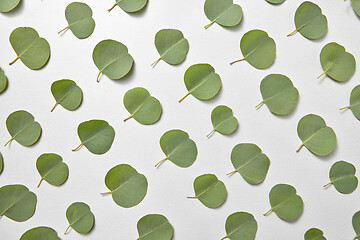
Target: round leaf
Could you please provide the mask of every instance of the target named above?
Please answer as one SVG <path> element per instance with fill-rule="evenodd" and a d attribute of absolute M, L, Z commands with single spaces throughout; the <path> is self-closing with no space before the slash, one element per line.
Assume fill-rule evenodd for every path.
<path fill-rule="evenodd" d="M 31 146 L 39 140 L 41 133 L 41 127 L 39 123 L 35 121 L 33 116 L 29 113 L 23 110 L 19 110 L 14 112 L 9 115 L 6 121 L 6 126 L 10 135 L 11 135 L 11 139 L 5 144 L 5 146 L 13 140 L 17 141 L 20 144 L 24 146 Z"/>
<path fill-rule="evenodd" d="M 226 135 L 231 134 L 237 129 L 238 125 L 238 120 L 233 116 L 233 112 L 231 108 L 228 107 L 223 105 L 218 105 L 220 106 L 215 107 L 212 112 L 211 115 L 211 121 L 213 126 L 213 130 L 207 135 L 208 137 L 215 131 Z"/>
<path fill-rule="evenodd" d="M 83 122 L 79 125 L 77 130 L 81 143 L 77 148 L 73 149 L 74 152 L 84 145 L 91 153 L 96 154 L 103 154 L 107 152 L 110 148 L 113 142 L 115 136 L 115 132 L 113 128 L 106 121 L 102 120 L 92 120 Z"/>
<path fill-rule="evenodd" d="M 335 186 L 336 190 L 340 192 L 340 193 L 347 194 L 352 193 L 357 188 L 358 184 L 358 180 L 356 176 L 355 177 L 356 169 L 351 163 L 350 163 L 343 161 L 339 161 L 335 163 L 334 163 L 330 170 L 329 176 L 331 182 L 323 187 L 326 187 L 332 184 Z"/>
<path fill-rule="evenodd" d="M 320 156 L 324 156 L 330 154 L 335 148 L 337 142 L 335 133 L 331 127 L 326 126 L 325 122 L 320 116 L 312 114 L 308 114 L 301 119 L 298 124 L 297 131 L 299 138 L 303 141 L 297 152 L 304 146 L 308 149 L 313 153 Z"/>
<path fill-rule="evenodd" d="M 83 93 L 80 87 L 76 85 L 74 81 L 66 79 L 62 79 L 64 80 L 59 80 L 54 82 L 51 86 L 51 91 L 56 101 L 56 103 L 52 109 L 52 112 L 59 103 L 62 106 L 66 109 L 70 111 L 76 110 L 80 105 L 82 103 Z"/>
<path fill-rule="evenodd" d="M 43 180 L 44 180 L 50 184 L 56 186 L 62 185 L 67 179 L 68 177 L 68 166 L 62 161 L 62 157 L 56 154 L 55 154 L 49 153 L 51 154 L 43 154 L 38 158 L 36 163 L 36 167 L 41 177 L 41 179 L 38 185 L 38 188 Z"/>
<path fill-rule="evenodd" d="M 3 157 L 1 153 L 0 154 L 0 175 L 2 173 L 3 169 L 3 165 L 4 165 L 3 161 Z"/>
<path fill-rule="evenodd" d="M 20 59 L 27 67 L 34 70 L 42 68 L 48 61 L 50 56 L 50 45 L 45 39 L 40 37 L 36 30 L 32 28 L 28 27 L 19 27 L 12 31 L 10 38 L 10 42 L 13 48 L 17 55 L 17 57 L 11 62 L 9 64 L 13 64 L 16 60 Z"/>
<path fill-rule="evenodd" d="M 102 73 L 111 79 L 115 80 L 120 79 L 124 77 L 129 73 L 132 68 L 134 62 L 132 56 L 128 52 L 127 47 L 123 44 L 114 40 L 104 40 L 99 42 L 94 49 L 93 54 L 93 60 L 96 66 L 100 71 L 97 77 L 97 81 L 99 82 L 99 78 Z"/>
<path fill-rule="evenodd" d="M 360 0 L 351 0 L 351 3 L 352 7 L 356 14 L 360 17 Z"/>
<path fill-rule="evenodd" d="M 0 95 L 7 87 L 7 82 L 8 82 L 7 78 L 1 68 L 0 69 Z"/>
<path fill-rule="evenodd" d="M 26 187 L 22 185 L 7 185 L 0 188 L 0 217 L 4 215 L 5 216 L 13 220 L 18 222 L 22 222 L 27 220 L 31 218 L 34 214 L 37 201 L 37 196 Z"/>
<path fill-rule="evenodd" d="M 109 10 L 108 8 L 109 13 L 114 7 L 118 6 L 126 12 L 131 13 L 137 12 L 143 9 L 146 5 L 148 0 L 115 0 L 116 2 Z"/>
<path fill-rule="evenodd" d="M 114 167 L 107 172 L 105 179 L 105 183 L 110 192 L 102 193 L 103 194 L 111 194 L 113 199 L 117 205 L 128 208 L 138 205 L 142 201 L 146 195 L 148 186 L 147 180 L 145 176 L 137 172 L 134 168 L 129 165 L 125 164 L 121 164 Z"/>
<path fill-rule="evenodd" d="M 68 207 L 66 211 L 66 217 L 69 223 L 69 226 L 65 232 L 65 235 L 70 227 L 74 229 L 77 232 L 81 234 L 85 234 L 89 232 L 93 228 L 94 222 L 94 216 L 90 209 L 90 207 L 86 204 L 82 202 L 75 202 Z"/>
<path fill-rule="evenodd" d="M 60 240 L 60 239 L 57 234 L 56 231 L 51 228 L 47 227 L 36 227 L 27 231 L 21 236 L 20 240 Z"/>
<path fill-rule="evenodd" d="M 353 239 L 356 240 L 354 239 L 359 239 L 360 237 L 360 211 L 357 212 L 353 215 L 352 222 L 353 227 L 356 234 L 357 234 L 355 238 Z"/>
<path fill-rule="evenodd" d="M 284 2 L 286 0 L 265 0 L 268 2 L 272 4 L 280 4 Z"/>
<path fill-rule="evenodd" d="M 350 98 L 350 105 L 346 107 L 340 109 L 340 110 L 347 109 L 349 108 L 357 119 L 360 120 L 360 85 L 356 85 L 358 86 L 354 87 L 351 93 Z"/>
<path fill-rule="evenodd" d="M 0 2 L 0 12 L 5 13 L 9 12 L 16 8 L 19 4 L 22 1 L 20 0 L 3 0 L 1 1 Z"/>
<path fill-rule="evenodd" d="M 222 240 L 227 238 L 231 240 L 253 240 L 255 237 L 258 228 L 257 223 L 253 215 L 249 213 L 243 212 L 237 212 L 232 214 L 227 218 L 225 227 L 227 235 L 227 236 L 221 239 Z"/>
<path fill-rule="evenodd" d="M 171 240 L 173 235 L 173 229 L 172 225 L 168 222 L 167 218 L 162 215 L 156 214 L 151 214 L 143 217 L 139 220 L 137 224 L 137 228 L 139 235 L 139 236 L 138 240 Z"/>
<path fill-rule="evenodd" d="M 312 228 L 308 230 L 305 234 L 304 239 L 307 240 L 325 240 L 327 239 L 323 236 L 323 232 L 319 229 L 315 228 Z"/>
<path fill-rule="evenodd" d="M 221 1 L 215 0 L 206 0 L 204 6 L 204 11 L 207 17 L 207 18 L 212 22 L 204 27 L 206 28 L 210 26 L 215 22 L 225 27 L 232 27 L 238 25 L 241 21 L 243 16 L 243 12 L 241 7 L 238 5 L 233 3 L 233 0 L 225 0 Z"/>

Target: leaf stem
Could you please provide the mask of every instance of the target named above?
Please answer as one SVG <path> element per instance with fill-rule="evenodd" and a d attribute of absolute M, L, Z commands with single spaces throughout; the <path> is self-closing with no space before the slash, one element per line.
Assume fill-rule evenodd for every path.
<path fill-rule="evenodd" d="M 102 72 L 103 71 L 100 71 L 97 76 L 96 80 L 99 84 L 99 80 L 101 79 L 99 79 Z"/>
<path fill-rule="evenodd" d="M 256 108 L 260 107 L 264 102 L 264 100 L 257 105 L 254 107 Z"/>
<path fill-rule="evenodd" d="M 109 192 L 100 193 L 101 195 L 105 195 L 113 193 L 111 191 Z"/>
<path fill-rule="evenodd" d="M 58 104 L 58 102 L 56 102 L 56 103 L 53 107 L 50 112 L 53 112 L 56 107 Z"/>
<path fill-rule="evenodd" d="M 214 24 L 215 21 L 212 21 L 212 22 L 204 26 L 205 29 L 209 28 L 212 24 Z"/>
<path fill-rule="evenodd" d="M 324 72 L 320 75 L 316 78 L 318 79 L 320 78 L 325 74 L 326 74 L 327 71 Z"/>
<path fill-rule="evenodd" d="M 157 167 L 162 163 L 168 159 L 167 157 L 163 159 L 154 165 L 156 166 L 154 167 Z"/>
<path fill-rule="evenodd" d="M 333 182 L 331 182 L 323 186 L 325 188 L 333 184 Z"/>
<path fill-rule="evenodd" d="M 130 115 L 130 116 L 124 119 L 123 121 L 125 122 L 133 117 L 133 115 Z"/>
<path fill-rule="evenodd" d="M 194 196 L 192 197 L 190 196 L 186 198 L 191 199 L 196 199 L 198 197 Z"/>
<path fill-rule="evenodd" d="M 237 170 L 235 170 L 227 174 L 227 176 L 231 175 L 237 172 Z"/>
<path fill-rule="evenodd" d="M 156 67 L 155 66 L 162 58 L 161 57 L 155 61 L 151 64 L 152 67 Z"/>
<path fill-rule="evenodd" d="M 70 27 L 68 26 L 64 28 L 57 33 L 59 34 L 68 29 Z"/>
<path fill-rule="evenodd" d="M 42 183 L 43 179 L 42 177 L 37 186 L 37 188 L 39 188 L 41 183 Z"/>
<path fill-rule="evenodd" d="M 219 240 L 223 240 L 229 237 L 227 236 L 226 236 L 221 239 Z"/>
<path fill-rule="evenodd" d="M 349 106 L 341 108 L 338 110 L 343 110 L 348 109 L 351 107 Z"/>
<path fill-rule="evenodd" d="M 305 144 L 301 144 L 300 147 L 295 151 L 298 152 L 299 152 L 304 145 Z"/>
<path fill-rule="evenodd" d="M 294 30 L 294 31 L 287 35 L 287 37 L 288 37 L 294 34 L 299 30 L 297 29 Z"/>
<path fill-rule="evenodd" d="M 274 209 L 270 209 L 270 210 L 262 215 L 266 216 L 272 212 L 273 210 Z"/>
<path fill-rule="evenodd" d="M 20 57 L 21 56 L 17 56 L 14 60 L 9 63 L 9 65 L 11 65 L 17 61 Z"/>
<path fill-rule="evenodd" d="M 208 139 L 215 131 L 215 129 L 214 129 L 208 134 L 207 135 Z"/>
<path fill-rule="evenodd" d="M 190 96 L 190 92 L 189 92 L 177 102 L 179 102 L 179 103 L 183 101 L 189 94 Z"/>
<path fill-rule="evenodd" d="M 82 142 L 79 146 L 72 150 L 72 151 L 76 151 L 82 147 L 83 145 L 83 144 Z"/>
<path fill-rule="evenodd" d="M 12 138 L 6 142 L 4 146 L 6 146 L 15 138 Z"/>
<path fill-rule="evenodd" d="M 230 62 L 230 65 L 235 64 L 233 63 L 239 62 L 245 60 L 245 58 L 244 58 Z"/>
<path fill-rule="evenodd" d="M 115 3 L 112 7 L 107 10 L 109 12 L 114 8 L 116 7 L 117 3 Z"/>
<path fill-rule="evenodd" d="M 66 235 L 68 231 L 71 226 L 72 225 L 69 225 L 64 233 L 64 235 Z"/>

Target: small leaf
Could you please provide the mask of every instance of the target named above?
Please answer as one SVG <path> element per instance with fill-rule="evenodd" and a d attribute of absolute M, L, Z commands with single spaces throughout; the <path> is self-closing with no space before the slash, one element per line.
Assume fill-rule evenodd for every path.
<path fill-rule="evenodd" d="M 304 239 L 307 240 L 325 240 L 327 239 L 323 236 L 323 232 L 319 229 L 315 228 L 312 228 L 308 230 L 305 234 Z"/>
<path fill-rule="evenodd" d="M 154 62 L 151 66 L 155 66 L 161 59 L 168 63 L 168 64 L 175 65 L 182 63 L 185 59 L 189 49 L 189 45 L 188 40 L 184 38 L 184 36 L 182 32 L 176 29 L 162 29 L 156 33 L 155 40 L 155 46 L 157 50 L 160 55 L 160 58 Z"/>
<path fill-rule="evenodd" d="M 268 2 L 272 4 L 280 4 L 284 2 L 286 0 L 265 0 Z"/>
<path fill-rule="evenodd" d="M 357 212 L 353 215 L 352 222 L 353 227 L 356 234 L 357 234 L 355 238 L 353 239 L 356 240 L 354 239 L 359 239 L 360 237 L 360 211 Z"/>
<path fill-rule="evenodd" d="M 3 157 L 1 153 L 0 154 L 0 175 L 2 173 L 3 169 L 4 162 L 3 161 Z"/>
<path fill-rule="evenodd" d="M 106 121 L 102 120 L 91 120 L 80 123 L 77 130 L 81 143 L 78 147 L 71 151 L 77 151 L 83 144 L 91 153 L 100 155 L 106 153 L 110 149 L 113 142 L 115 136 L 115 132 L 112 126 L 109 125 Z"/>
<path fill-rule="evenodd" d="M 297 219 L 300 215 L 303 209 L 303 202 L 300 196 L 296 194 L 296 189 L 290 185 L 284 184 L 277 184 L 270 190 L 269 197 L 271 206 L 271 210 L 264 214 L 266 217 L 270 212 L 274 211 L 277 216 L 282 219 L 286 221 L 293 221 Z"/>
<path fill-rule="evenodd" d="M 38 171 L 41 176 L 41 179 L 38 185 L 38 188 L 43 180 L 44 180 L 50 184 L 56 186 L 62 185 L 67 179 L 68 177 L 68 166 L 61 160 L 63 160 L 61 156 L 60 156 L 56 154 L 51 153 L 47 154 L 43 154 L 38 158 L 36 163 L 36 167 Z"/>
<path fill-rule="evenodd" d="M 228 239 L 233 240 L 253 240 L 255 237 L 257 230 L 258 226 L 256 221 L 253 215 L 249 213 L 245 212 L 237 212 L 232 214 L 227 218 L 225 226 L 226 231 L 227 235 L 223 238 L 221 240 L 228 238 Z"/>
<path fill-rule="evenodd" d="M 360 17 L 360 0 L 351 0 L 351 3 L 352 7 L 356 14 Z"/>
<path fill-rule="evenodd" d="M 212 110 L 211 117 L 211 121 L 213 126 L 213 130 L 207 135 L 208 137 L 215 131 L 226 135 L 231 134 L 237 129 L 238 125 L 238 120 L 233 116 L 233 112 L 232 109 L 224 105 L 220 105 L 216 107 Z"/>
<path fill-rule="evenodd" d="M 227 195 L 227 191 L 225 186 L 223 182 L 219 181 L 217 177 L 213 174 L 205 174 L 200 176 L 195 179 L 194 184 L 195 196 L 193 197 L 187 197 L 190 198 L 195 198 L 199 200 L 202 204 L 209 208 L 216 208 L 223 204 L 225 202 Z"/>
<path fill-rule="evenodd" d="M 340 110 L 349 109 L 351 110 L 355 117 L 359 120 L 360 120 L 360 85 L 356 85 L 358 86 L 354 87 L 351 93 L 350 98 L 350 105 L 346 107 L 341 108 Z"/>
<path fill-rule="evenodd" d="M 355 71 L 356 65 L 355 59 L 353 55 L 345 51 L 344 47 L 334 42 L 331 42 L 324 46 L 321 51 L 320 55 L 320 59 L 322 67 L 325 72 L 318 77 L 319 78 L 325 74 L 331 78 L 336 81 L 343 82 L 349 80 L 352 75 L 353 75 Z"/>
<path fill-rule="evenodd" d="M 160 164 L 166 160 L 169 160 L 179 167 L 188 167 L 192 165 L 195 161 L 198 153 L 196 144 L 193 140 L 189 138 L 189 135 L 185 132 L 181 130 L 175 130 L 171 130 L 164 133 L 160 139 L 160 145 L 163 152 L 165 153 L 166 157 L 155 165 L 156 168 Z"/>
<path fill-rule="evenodd" d="M 204 27 L 207 28 L 211 26 L 215 22 L 222 26 L 227 27 L 233 27 L 237 25 L 241 22 L 243 16 L 243 12 L 241 6 L 238 5 L 233 3 L 233 0 L 225 0 L 221 1 L 215 0 L 206 0 L 204 6 L 204 11 L 207 17 L 207 18 L 212 22 Z"/>
<path fill-rule="evenodd" d="M 335 133 L 331 127 L 326 126 L 325 122 L 319 115 L 309 114 L 300 119 L 298 124 L 297 131 L 299 137 L 302 141 L 302 145 L 298 148 L 297 153 L 304 146 L 310 150 L 313 153 L 320 156 L 324 156 L 330 154 L 335 148 L 337 142 Z"/>
<path fill-rule="evenodd" d="M 9 12 L 13 10 L 18 6 L 21 1 L 22 0 L 3 0 L 1 1 L 0 2 L 0 12 L 5 13 Z"/>
<path fill-rule="evenodd" d="M 20 144 L 24 146 L 30 146 L 36 143 L 39 139 L 42 131 L 39 123 L 35 121 L 33 116 L 29 113 L 23 110 L 19 110 L 14 112 L 9 115 L 6 121 L 6 126 L 10 135 L 11 135 L 11 139 L 5 144 L 5 146 L 13 140 L 17 141 Z"/>
<path fill-rule="evenodd" d="M 276 45 L 274 40 L 268 36 L 267 32 L 260 30 L 251 30 L 244 35 L 241 40 L 240 44 L 240 48 L 244 57 L 243 59 L 233 61 L 229 64 L 233 64 L 237 62 L 245 60 L 254 67 L 259 69 L 263 69 L 267 68 L 272 65 L 275 59 L 276 53 Z"/>
<path fill-rule="evenodd" d="M 64 234 L 66 235 L 66 234 L 70 227 L 80 234 L 85 234 L 89 232 L 90 232 L 93 227 L 94 223 L 94 215 L 91 211 L 89 206 L 85 203 L 81 202 L 75 202 L 68 207 L 66 211 L 66 217 L 69 223 L 69 225 Z"/>
<path fill-rule="evenodd" d="M 343 161 L 339 161 L 335 163 L 334 163 L 330 170 L 329 176 L 331 182 L 325 185 L 324 187 L 326 187 L 332 185 L 341 193 L 346 194 L 352 193 L 357 188 L 358 184 L 358 180 L 356 176 L 355 177 L 356 169 L 351 163 L 350 163 Z"/>
<path fill-rule="evenodd" d="M 8 82 L 7 78 L 1 68 L 0 69 L 0 94 L 6 90 L 7 86 L 7 82 Z"/>
<path fill-rule="evenodd" d="M 97 82 L 99 82 L 99 78 L 102 73 L 111 79 L 115 80 L 120 79 L 126 76 L 131 70 L 134 62 L 132 56 L 128 52 L 127 47 L 123 44 L 117 41 L 113 40 L 104 40 L 99 42 L 94 49 L 93 54 L 93 60 L 96 66 L 100 71 L 97 77 Z"/>
<path fill-rule="evenodd" d="M 55 105 L 54 106 L 51 111 L 52 112 L 59 103 L 62 106 L 66 109 L 70 111 L 76 110 L 81 104 L 82 103 L 83 93 L 80 87 L 76 85 L 74 81 L 66 79 L 62 79 L 64 80 L 59 80 L 54 82 L 51 86 L 51 91 L 56 101 Z"/>
<path fill-rule="evenodd" d="M 173 228 L 172 226 L 167 219 L 167 218 L 162 215 L 156 214 L 150 214 L 143 217 L 139 220 L 137 224 L 137 228 L 139 236 L 138 240 L 171 240 L 173 236 Z"/>
<path fill-rule="evenodd" d="M 137 205 L 143 200 L 146 195 L 148 186 L 147 180 L 145 176 L 137 172 L 134 168 L 129 165 L 125 164 L 121 164 L 114 167 L 107 172 L 105 179 L 105 183 L 110 192 L 102 193 L 103 195 L 107 194 L 111 194 L 113 199 L 117 205 L 121 206 L 125 208 L 129 208 Z"/>
<path fill-rule="evenodd" d="M 243 143 L 235 146 L 232 151 L 231 156 L 231 161 L 235 169 L 236 170 L 228 174 L 229 175 L 234 173 L 239 172 L 242 177 L 250 184 L 258 184 L 264 181 L 266 177 L 270 164 L 270 160 L 261 150 L 257 145 L 249 143 Z"/>
<path fill-rule="evenodd" d="M 56 232 L 56 231 L 51 228 L 42 226 L 43 227 L 36 227 L 31 229 L 27 231 L 21 236 L 20 240 L 61 240 L 58 236 Z"/>
<path fill-rule="evenodd" d="M 35 211 L 37 200 L 37 196 L 26 187 L 22 185 L 7 185 L 0 188 L 0 217 L 4 215 L 5 216 L 15 221 L 20 222 L 26 221 L 32 217 Z"/>
<path fill-rule="evenodd" d="M 180 102 L 186 98 L 190 94 L 197 98 L 201 100 L 208 100 L 216 96 L 220 90 L 222 85 L 220 76 L 216 73 L 214 68 L 208 64 L 196 64 L 191 66 L 187 69 L 185 73 L 184 78 L 185 85 L 188 91 L 188 93 L 182 98 L 178 101 Z"/>
<path fill-rule="evenodd" d="M 114 0 L 117 2 L 109 9 L 108 10 L 109 12 L 118 5 L 120 8 L 126 12 L 131 13 L 137 12 L 143 9 L 147 4 L 147 1 L 149 0 Z"/>
<path fill-rule="evenodd" d="M 9 66 L 19 59 L 29 68 L 34 70 L 42 68 L 48 61 L 50 57 L 50 46 L 48 42 L 44 38 L 40 38 L 39 34 L 33 28 L 27 27 L 19 27 L 12 31 L 10 38 L 10 42 L 13 48 L 17 55 L 17 56 L 11 63 L 10 61 Z"/>

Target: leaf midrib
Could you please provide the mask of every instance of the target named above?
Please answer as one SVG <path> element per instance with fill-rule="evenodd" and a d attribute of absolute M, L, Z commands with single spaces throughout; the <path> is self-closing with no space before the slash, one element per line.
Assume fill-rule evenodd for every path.
<path fill-rule="evenodd" d="M 210 72 L 210 73 L 203 77 L 201 81 L 199 83 L 189 90 L 187 91 L 191 94 L 193 92 L 202 85 L 206 82 L 207 82 L 210 76 L 216 72 Z"/>
<path fill-rule="evenodd" d="M 147 101 L 147 100 L 153 96 L 150 95 L 148 96 L 147 97 L 143 102 L 144 103 L 140 104 L 140 106 L 136 109 L 135 110 L 132 114 L 131 112 L 131 116 L 134 116 L 144 105 Z"/>
<path fill-rule="evenodd" d="M 188 138 L 186 139 L 176 146 L 172 152 L 168 155 L 165 156 L 169 159 L 172 154 L 182 145 L 188 140 L 190 139 Z"/>
<path fill-rule="evenodd" d="M 223 123 L 231 119 L 231 118 L 235 118 L 233 117 L 235 116 L 231 115 L 229 116 L 225 119 L 221 121 L 218 125 L 214 126 L 214 129 L 218 130 L 217 129 L 220 125 L 225 124 Z"/>
<path fill-rule="evenodd" d="M 252 54 L 266 42 L 269 40 L 269 36 L 267 36 L 267 38 L 263 41 L 250 52 L 245 56 L 244 57 L 245 60 L 247 58 Z"/>
<path fill-rule="evenodd" d="M 330 181 L 333 183 L 334 183 L 339 180 L 341 180 L 347 178 L 355 177 L 355 174 L 349 174 L 342 176 L 334 179 Z"/>
<path fill-rule="evenodd" d="M 4 212 L 0 213 L 0 216 L 4 215 L 7 211 L 17 204 L 24 196 L 30 192 L 30 191 L 27 192 L 21 195 L 21 197 L 20 197 L 12 204 L 6 209 L 5 210 Z"/>
<path fill-rule="evenodd" d="M 242 228 L 249 223 L 252 219 L 249 219 L 246 221 L 238 227 L 228 234 L 227 233 L 227 237 L 229 237 L 236 232 Z"/>
<path fill-rule="evenodd" d="M 72 85 L 70 89 L 65 93 L 67 94 L 63 94 L 65 95 L 58 101 L 57 102 L 59 105 L 63 99 L 64 100 L 68 95 L 69 95 L 71 91 L 74 91 L 72 90 L 78 86 L 76 85 Z"/>
<path fill-rule="evenodd" d="M 275 206 L 271 208 L 273 209 L 271 210 L 274 210 L 280 206 L 280 205 L 284 204 L 284 203 L 294 199 L 294 198 L 298 196 L 297 194 L 294 195 L 282 201 Z"/>
<path fill-rule="evenodd" d="M 82 143 L 83 145 L 98 135 L 105 130 L 108 126 L 109 125 L 102 127 L 101 130 L 100 130 L 95 134 L 94 135 L 83 142 Z"/>
<path fill-rule="evenodd" d="M 165 55 L 173 48 L 182 41 L 187 39 L 184 38 L 183 36 L 181 39 L 176 42 L 162 54 L 161 53 L 161 57 L 163 57 Z"/>
<path fill-rule="evenodd" d="M 168 223 L 169 222 L 164 221 L 166 222 L 164 222 L 149 232 L 148 232 L 145 234 L 139 237 L 138 240 L 154 232 L 159 229 L 164 225 Z"/>
<path fill-rule="evenodd" d="M 212 184 L 207 188 L 195 197 L 199 198 L 201 195 L 202 195 L 208 191 L 212 188 L 216 186 L 216 185 L 221 181 L 217 180 L 218 181 Z"/>
<path fill-rule="evenodd" d="M 239 170 L 247 165 L 254 160 L 257 156 L 262 154 L 262 152 L 261 152 L 259 153 L 258 153 L 254 156 L 249 159 L 243 164 L 237 168 L 236 167 L 236 171 L 240 171 Z"/>
<path fill-rule="evenodd" d="M 286 91 L 290 90 L 291 89 L 296 87 L 293 86 L 289 86 L 288 88 L 284 89 L 279 92 L 268 98 L 263 100 L 264 102 L 264 103 L 269 100 L 281 94 Z"/>
<path fill-rule="evenodd" d="M 112 192 L 110 193 L 117 191 L 118 190 L 126 184 L 134 177 L 138 174 L 137 173 L 133 173 L 135 174 L 131 175 L 131 177 L 130 177 L 124 182 L 114 189 L 110 191 Z"/>

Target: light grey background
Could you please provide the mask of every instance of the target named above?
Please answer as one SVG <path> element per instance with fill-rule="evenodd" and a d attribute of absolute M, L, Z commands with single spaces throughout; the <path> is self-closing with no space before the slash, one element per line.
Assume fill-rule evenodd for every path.
<path fill-rule="evenodd" d="M 225 236 L 224 224 L 227 216 L 236 211 L 252 212 L 258 222 L 257 240 L 300 240 L 308 228 L 315 227 L 322 229 L 329 240 L 352 239 L 355 235 L 351 223 L 352 215 L 360 209 L 360 189 L 349 195 L 342 195 L 332 187 L 325 190 L 321 187 L 329 181 L 328 173 L 332 164 L 339 160 L 349 161 L 360 169 L 359 122 L 350 112 L 337 110 L 348 105 L 351 89 L 358 84 L 359 70 L 347 83 L 337 83 L 327 77 L 316 79 L 322 72 L 319 56 L 322 47 L 333 40 L 342 45 L 360 61 L 360 20 L 353 11 L 348 0 L 316 0 L 328 18 L 329 31 L 325 37 L 312 42 L 298 34 L 286 37 L 294 28 L 293 15 L 301 0 L 288 0 L 277 7 L 262 0 L 234 0 L 243 7 L 244 18 L 240 26 L 230 30 L 215 24 L 205 31 L 203 27 L 209 22 L 203 11 L 203 0 L 150 0 L 146 9 L 138 14 L 128 14 L 117 7 L 110 13 L 106 11 L 115 1 L 85 0 L 93 10 L 97 28 L 88 39 L 78 40 L 69 30 L 60 36 L 56 32 L 68 25 L 63 13 L 70 0 L 25 0 L 19 9 L 9 14 L 0 14 L 0 65 L 9 79 L 9 87 L 0 97 L 0 139 L 2 145 L 10 138 L 5 126 L 6 117 L 14 111 L 22 109 L 29 111 L 42 126 L 43 131 L 40 141 L 32 147 L 23 147 L 14 141 L 7 147 L 0 147 L 5 163 L 4 171 L 0 177 L 0 186 L 8 184 L 24 184 L 37 194 L 38 202 L 34 216 L 26 222 L 18 223 L 3 216 L 0 220 L 1 238 L 5 240 L 19 239 L 22 233 L 31 228 L 43 225 L 54 228 L 62 239 L 122 240 L 137 239 L 136 223 L 142 216 L 152 213 L 164 214 L 175 228 L 174 240 L 216 240 Z M 122 163 L 130 164 L 147 177 L 149 184 L 147 196 L 138 206 L 128 209 L 117 206 L 110 197 L 98 194 L 107 190 L 103 180 L 109 168 Z M 290 77 L 301 94 L 298 105 L 291 115 L 284 117 L 275 116 L 264 106 L 257 110 L 253 107 L 262 100 L 259 89 L 260 80 L 270 73 L 281 73 Z M 11 31 L 20 26 L 31 26 L 50 42 L 51 58 L 46 67 L 38 71 L 29 70 L 18 60 L 12 67 L 7 64 L 16 57 L 8 39 Z M 92 60 L 92 51 L 96 44 L 103 39 L 114 39 L 125 44 L 136 62 L 131 76 L 118 82 L 103 76 L 98 84 L 96 78 L 98 71 Z M 338 144 L 333 154 L 323 158 L 316 157 L 305 148 L 298 153 L 294 152 L 301 143 L 296 132 L 297 123 L 301 117 L 310 113 L 321 115 L 337 134 Z M 242 142 L 256 143 L 272 161 L 266 180 L 258 186 L 248 185 L 238 173 L 228 178 L 225 174 L 233 170 L 230 160 L 231 148 Z M 244 33 L 253 29 L 264 29 L 277 43 L 277 56 L 273 65 L 265 70 L 257 70 L 244 61 L 230 66 L 229 61 L 242 58 L 239 42 Z M 204 62 L 211 64 L 221 76 L 223 85 L 220 95 L 210 101 L 200 101 L 189 95 L 181 104 L 177 102 L 186 92 L 183 80 L 184 71 L 193 64 Z M 190 168 L 180 168 L 167 161 L 156 170 L 153 165 L 164 157 L 159 145 L 159 139 L 164 132 L 175 128 L 185 130 L 197 144 L 199 153 L 196 161 Z M 163 104 L 163 114 L 159 122 L 150 126 L 143 126 L 133 120 L 122 121 L 128 114 L 122 103 L 123 93 L 136 86 L 144 87 Z M 77 124 L 92 119 L 104 119 L 115 128 L 116 135 L 112 148 L 105 155 L 95 156 L 85 148 L 75 152 L 70 151 L 79 144 Z M 153 70 L 149 65 L 159 57 L 153 43 L 156 32 L 164 28 L 181 29 L 191 45 L 185 62 L 177 66 L 172 66 L 160 61 Z M 297 221 L 290 223 L 281 220 L 273 213 L 265 218 L 262 214 L 270 209 L 268 192 L 277 183 L 286 183 L 294 186 L 304 201 L 304 212 Z M 185 199 L 193 194 L 193 180 L 203 173 L 214 173 L 227 185 L 228 197 L 224 205 L 217 209 L 207 209 L 198 200 Z M 67 181 L 62 187 L 54 187 L 44 181 L 38 190 L 36 186 L 40 178 L 35 166 L 36 158 L 47 151 L 60 154 L 69 167 L 70 173 Z M 73 79 L 84 91 L 83 105 L 75 112 L 68 111 L 59 106 L 50 114 L 50 110 L 55 103 L 50 91 L 51 82 L 66 78 Z M 91 207 L 96 219 L 95 227 L 90 234 L 83 236 L 72 230 L 66 236 L 62 235 L 68 225 L 65 215 L 66 208 L 75 201 L 84 201 Z M 230 137 L 216 133 L 209 139 L 205 136 L 212 128 L 210 119 L 211 110 L 219 104 L 225 104 L 232 108 L 240 123 L 238 131 Z"/>

